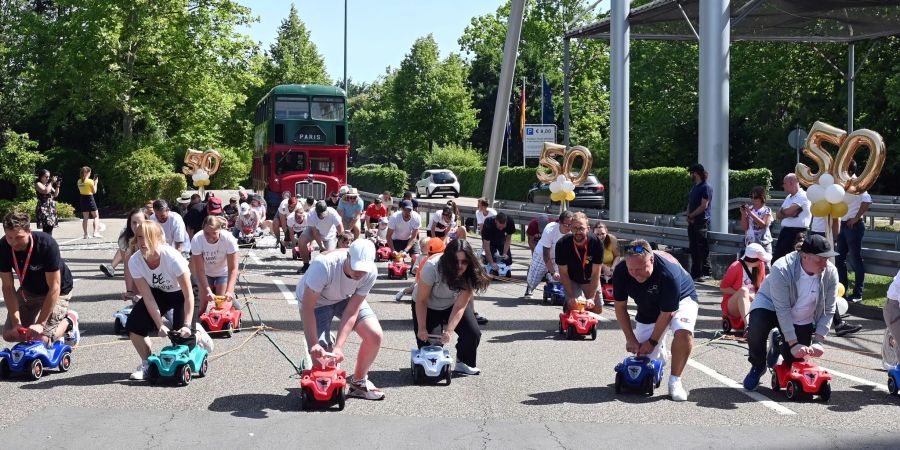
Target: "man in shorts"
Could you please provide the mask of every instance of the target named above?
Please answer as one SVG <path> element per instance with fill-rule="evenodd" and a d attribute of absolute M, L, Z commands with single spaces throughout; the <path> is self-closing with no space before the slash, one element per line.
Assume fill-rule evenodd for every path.
<path fill-rule="evenodd" d="M 387 244 L 393 251 L 400 252 L 404 252 L 410 255 L 412 261 L 411 266 L 415 267 L 417 256 L 421 253 L 418 240 L 421 223 L 421 217 L 414 210 L 412 202 L 408 200 L 402 200 L 400 206 L 400 210 L 392 214 L 389 219 L 387 235 Z"/>
<path fill-rule="evenodd" d="M 666 359 L 665 334 L 670 330 L 674 333 L 669 384 L 669 394 L 673 401 L 687 401 L 687 393 L 682 385 L 681 376 L 690 356 L 693 344 L 693 334 L 698 312 L 698 298 L 692 278 L 680 265 L 674 257 L 664 252 L 652 250 L 648 241 L 638 239 L 626 247 L 625 264 L 616 265 L 613 276 L 613 290 L 616 318 L 626 338 L 626 350 L 640 356 L 646 355 L 654 359 Z M 629 298 L 633 298 L 637 306 L 636 327 L 632 330 L 627 304 Z"/>
<path fill-rule="evenodd" d="M 296 293 L 310 357 L 315 361 L 323 357 L 327 351 L 333 353 L 338 363 L 344 359 L 343 349 L 351 330 L 356 332 L 361 339 L 354 372 L 348 383 L 348 395 L 371 400 L 382 400 L 385 394 L 367 379 L 367 374 L 380 349 L 383 333 L 378 319 L 365 299 L 377 279 L 374 244 L 370 240 L 361 239 L 353 242 L 348 249 L 339 249 L 317 257 L 297 285 Z M 337 337 L 332 341 L 330 329 L 332 321 L 336 316 L 340 321 Z"/>
<path fill-rule="evenodd" d="M 349 188 L 347 192 L 339 201 L 336 210 L 340 213 L 344 229 L 352 232 L 355 239 L 359 237 L 361 231 L 359 226 L 360 220 L 364 212 L 364 205 L 363 201 L 359 196 L 357 188 Z"/>
<path fill-rule="evenodd" d="M 303 262 L 303 266 L 297 272 L 303 274 L 309 268 L 311 255 L 311 251 L 307 250 L 309 244 L 313 242 L 317 244 L 320 252 L 330 250 L 336 248 L 337 238 L 338 234 L 342 234 L 344 230 L 340 216 L 333 208 L 327 206 L 324 201 L 317 201 L 313 214 L 308 214 L 306 219 L 307 225 L 305 230 L 301 236 L 299 245 L 300 249 L 300 257 Z"/>
<path fill-rule="evenodd" d="M 77 312 L 68 310 L 73 284 L 71 272 L 61 257 L 57 242 L 48 234 L 31 230 L 29 215 L 19 212 L 11 212 L 3 218 L 4 239 L 0 241 L 0 281 L 7 311 L 7 318 L 2 331 L 4 341 L 17 342 L 27 339 L 41 340 L 47 345 L 63 337 L 68 345 L 77 345 L 80 339 Z M 19 289 L 15 287 L 13 270 L 19 279 Z M 19 333 L 19 328 L 26 328 L 25 337 Z"/>

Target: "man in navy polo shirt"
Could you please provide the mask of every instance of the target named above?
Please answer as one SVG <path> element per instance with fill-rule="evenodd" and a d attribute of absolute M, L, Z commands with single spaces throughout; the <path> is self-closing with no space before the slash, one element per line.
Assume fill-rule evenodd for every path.
<path fill-rule="evenodd" d="M 689 275 L 672 256 L 664 252 L 653 251 L 646 240 L 636 240 L 626 247 L 625 264 L 616 265 L 612 279 L 616 318 L 626 338 L 626 351 L 656 359 L 665 359 L 665 335 L 669 329 L 673 331 L 672 356 L 669 384 L 669 393 L 673 401 L 685 401 L 688 395 L 681 383 L 681 375 L 689 359 L 693 344 L 693 333 L 698 312 L 698 299 L 694 284 Z M 637 306 L 636 325 L 632 330 L 627 307 L 628 297 L 634 299 Z"/>
<path fill-rule="evenodd" d="M 688 170 L 694 184 L 689 194 L 689 202 L 687 210 L 689 248 L 692 260 L 690 275 L 696 281 L 704 281 L 710 278 L 711 268 L 709 261 L 709 249 L 707 237 L 710 221 L 710 210 L 709 206 L 712 199 L 713 192 L 711 187 L 706 182 L 708 174 L 701 164 L 694 164 Z"/>

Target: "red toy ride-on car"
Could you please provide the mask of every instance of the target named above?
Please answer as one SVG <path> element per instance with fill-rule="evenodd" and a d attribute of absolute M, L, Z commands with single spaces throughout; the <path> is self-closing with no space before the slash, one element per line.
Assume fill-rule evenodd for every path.
<path fill-rule="evenodd" d="M 327 353 L 322 361 L 316 361 L 311 369 L 303 370 L 300 385 L 300 410 L 308 410 L 314 407 L 329 407 L 336 404 L 339 411 L 344 409 L 346 397 L 346 371 L 340 370 L 333 354 Z"/>
<path fill-rule="evenodd" d="M 215 303 L 211 309 L 207 312 L 202 313 L 199 318 L 201 324 L 206 331 L 213 337 L 220 336 L 230 338 L 236 330 L 240 329 L 242 312 L 234 308 L 232 301 L 227 301 L 225 296 L 214 296 Z"/>
<path fill-rule="evenodd" d="M 380 262 L 387 261 L 391 260 L 393 256 L 393 250 L 388 246 L 384 245 L 384 246 L 377 247 L 376 252 L 376 259 L 375 257 L 376 262 Z"/>
<path fill-rule="evenodd" d="M 410 266 L 406 261 L 406 252 L 395 252 L 393 255 L 393 259 L 388 265 L 388 279 L 401 279 L 405 280 L 408 279 Z"/>
<path fill-rule="evenodd" d="M 722 316 L 722 329 L 725 334 L 743 331 L 746 325 L 744 319 L 739 317 L 735 318 L 729 315 L 727 309 L 728 308 L 727 303 L 723 301 L 721 304 Z"/>
<path fill-rule="evenodd" d="M 566 312 L 559 313 L 559 332 L 566 335 L 567 339 L 572 340 L 579 336 L 590 334 L 592 340 L 596 340 L 598 320 L 594 315 L 589 312 L 584 310 L 584 303 L 576 301 L 576 307 Z"/>
<path fill-rule="evenodd" d="M 814 395 L 818 395 L 823 402 L 828 402 L 831 394 L 830 382 L 832 375 L 814 363 L 806 361 L 796 361 L 789 365 L 782 362 L 776 365 L 772 371 L 771 387 L 774 392 L 784 388 L 787 399 L 792 400 L 809 399 Z"/>

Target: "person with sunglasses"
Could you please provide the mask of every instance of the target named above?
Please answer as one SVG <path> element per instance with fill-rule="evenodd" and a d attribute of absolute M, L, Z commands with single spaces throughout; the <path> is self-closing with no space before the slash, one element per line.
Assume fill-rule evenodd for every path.
<path fill-rule="evenodd" d="M 423 265 L 417 276 L 418 281 L 413 291 L 412 322 L 418 348 L 428 345 L 428 334 L 435 334 L 443 328 L 441 335 L 441 344 L 448 344 L 453 333 L 457 334 L 457 362 L 453 369 L 455 373 L 466 375 L 479 375 L 481 370 L 477 368 L 477 350 L 480 342 L 481 332 L 474 312 L 473 301 L 475 293 L 482 293 L 489 287 L 490 279 L 468 241 L 461 239 L 450 241 L 442 253 L 428 259 Z"/>
<path fill-rule="evenodd" d="M 574 308 L 579 298 L 584 299 L 585 309 L 598 314 L 602 312 L 602 305 L 595 304 L 596 293 L 600 285 L 600 276 L 604 250 L 602 242 L 589 229 L 587 216 L 582 212 L 576 212 L 571 219 L 571 233 L 562 237 L 555 245 L 555 261 L 559 272 L 558 277 L 564 288 L 567 300 L 564 306 L 564 312 Z M 564 223 L 561 215 L 560 223 Z"/>
<path fill-rule="evenodd" d="M 772 367 L 777 363 L 778 353 L 782 355 L 786 364 L 809 356 L 818 357 L 824 353 L 823 345 L 835 313 L 838 278 L 838 270 L 828 259 L 837 255 L 823 236 L 808 234 L 798 251 L 792 252 L 773 262 L 771 273 L 762 284 L 751 306 L 748 323 L 748 357 L 751 367 L 743 382 L 744 388 L 750 391 L 755 390 L 767 367 Z M 778 328 L 773 334 L 773 345 L 767 355 L 767 341 L 772 328 Z"/>
<path fill-rule="evenodd" d="M 613 296 L 615 300 L 615 313 L 617 321 L 626 338 L 626 351 L 655 359 L 666 359 L 665 335 L 670 329 L 673 333 L 670 375 L 668 386 L 672 401 L 686 401 L 688 395 L 682 384 L 681 376 L 690 356 L 693 345 L 693 334 L 698 312 L 698 297 L 693 280 L 673 256 L 665 252 L 653 250 L 647 240 L 639 239 L 630 243 L 626 248 L 625 263 L 617 265 L 613 274 Z M 637 308 L 634 330 L 627 309 L 628 298 L 634 299 Z"/>
<path fill-rule="evenodd" d="M 568 209 L 559 214 L 557 222 L 548 223 L 535 246 L 532 256 L 532 260 L 526 276 L 526 291 L 522 298 L 531 298 L 535 289 L 546 277 L 549 273 L 554 281 L 559 281 L 560 277 L 559 270 L 555 262 L 556 256 L 555 251 L 557 242 L 565 236 L 569 234 L 574 214 Z"/>
<path fill-rule="evenodd" d="M 363 201 L 359 196 L 357 188 L 350 188 L 339 201 L 336 210 L 340 213 L 344 229 L 352 232 L 354 240 L 358 238 L 361 232 L 359 223 L 364 211 L 364 205 Z"/>
<path fill-rule="evenodd" d="M 770 228 L 772 221 L 772 213 L 770 208 L 766 204 L 766 196 L 765 189 L 761 186 L 754 186 L 751 191 L 751 204 L 741 205 L 740 209 L 741 219 L 741 226 L 745 233 L 745 244 L 748 245 L 755 243 L 761 245 L 766 252 L 771 254 L 772 248 L 772 236 Z"/>
<path fill-rule="evenodd" d="M 437 236 L 437 230 L 441 230 L 444 233 L 442 237 L 445 241 L 453 240 L 461 238 L 465 240 L 465 231 L 457 225 L 457 216 L 455 215 L 451 206 L 445 206 L 442 210 L 431 213 L 429 221 L 429 237 Z"/>
<path fill-rule="evenodd" d="M 310 266 L 311 252 L 309 250 L 309 244 L 315 242 L 318 246 L 320 252 L 322 252 L 336 248 L 337 240 L 337 236 L 344 231 L 343 224 L 340 215 L 332 208 L 327 206 L 326 202 L 320 200 L 316 204 L 312 213 L 306 217 L 307 225 L 300 238 L 299 246 L 300 254 L 300 258 L 303 263 L 302 267 L 298 269 L 298 273 L 305 273 Z"/>
<path fill-rule="evenodd" d="M 336 192 L 331 192 L 330 196 L 324 200 L 327 206 L 334 209 L 337 209 L 340 200 L 340 196 L 339 192 L 334 191 Z"/>

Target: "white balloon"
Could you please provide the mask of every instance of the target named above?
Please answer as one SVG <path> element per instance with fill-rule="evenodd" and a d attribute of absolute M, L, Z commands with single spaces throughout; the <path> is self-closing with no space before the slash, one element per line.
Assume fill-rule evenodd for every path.
<path fill-rule="evenodd" d="M 554 193 L 561 192 L 562 188 L 561 183 L 558 181 L 554 181 L 550 183 L 549 187 L 551 192 Z"/>
<path fill-rule="evenodd" d="M 828 202 L 834 204 L 841 202 L 844 199 L 845 191 L 841 186 L 836 184 L 832 184 L 825 189 L 825 197 Z"/>
<path fill-rule="evenodd" d="M 848 303 L 846 299 L 842 297 L 836 297 L 836 303 L 835 301 L 837 311 L 839 315 L 844 315 L 847 313 L 848 307 Z"/>
<path fill-rule="evenodd" d="M 557 181 L 561 183 L 565 181 L 566 181 L 567 177 L 565 175 L 561 174 L 557 176 Z"/>
<path fill-rule="evenodd" d="M 562 190 L 565 192 L 573 192 L 575 188 L 575 187 L 574 183 L 568 180 L 567 180 L 562 183 Z"/>
<path fill-rule="evenodd" d="M 818 184 L 825 188 L 834 184 L 834 179 L 832 175 L 827 173 L 822 175 L 821 175 L 818 181 Z"/>
<path fill-rule="evenodd" d="M 813 185 L 809 186 L 806 192 L 808 200 L 813 203 L 815 203 L 824 199 L 825 199 L 825 188 L 817 183 Z"/>

